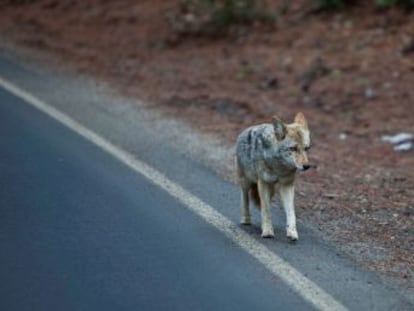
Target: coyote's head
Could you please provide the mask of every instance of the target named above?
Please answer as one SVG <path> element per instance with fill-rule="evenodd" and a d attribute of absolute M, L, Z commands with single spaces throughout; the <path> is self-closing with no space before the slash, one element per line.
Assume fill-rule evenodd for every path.
<path fill-rule="evenodd" d="M 278 144 L 278 160 L 286 167 L 302 171 L 309 169 L 311 166 L 308 161 L 307 152 L 310 147 L 310 134 L 307 122 L 302 112 L 299 112 L 296 116 L 293 123 L 289 124 L 284 124 L 277 116 L 273 117 L 273 122 L 274 131 Z"/>

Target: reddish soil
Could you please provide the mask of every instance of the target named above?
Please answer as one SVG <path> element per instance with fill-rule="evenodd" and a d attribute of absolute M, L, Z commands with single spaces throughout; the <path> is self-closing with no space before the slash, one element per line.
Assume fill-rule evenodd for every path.
<path fill-rule="evenodd" d="M 254 123 L 267 122 L 274 113 L 289 122 L 297 111 L 304 111 L 313 132 L 314 144 L 309 157 L 319 168 L 299 176 L 297 201 L 299 218 L 310 222 L 324 234 L 345 247 L 362 264 L 403 280 L 412 288 L 414 271 L 414 151 L 394 152 L 391 145 L 381 141 L 381 135 L 402 132 L 414 133 L 414 13 L 408 14 L 396 9 L 381 11 L 370 5 L 358 6 L 342 12 L 312 13 L 308 1 L 295 1 L 271 28 L 261 23 L 235 26 L 220 36 L 213 37 L 179 29 L 176 25 L 189 16 L 180 13 L 178 0 L 92 0 L 86 1 L 29 0 L 25 1 L 1 1 L 0 6 L 0 35 L 24 47 L 43 52 L 77 69 L 110 82 L 121 91 L 145 99 L 148 103 L 170 115 L 181 118 L 232 143 L 241 129 Z M 283 1 L 268 1 L 271 8 L 277 8 Z"/>

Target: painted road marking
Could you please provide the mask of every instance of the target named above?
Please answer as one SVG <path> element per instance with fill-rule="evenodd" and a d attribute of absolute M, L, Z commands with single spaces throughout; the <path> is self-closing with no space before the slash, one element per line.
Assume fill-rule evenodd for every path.
<path fill-rule="evenodd" d="M 332 310 L 344 311 L 348 309 L 329 294 L 294 268 L 286 261 L 257 241 L 231 221 L 212 207 L 171 180 L 163 174 L 147 164 L 137 159 L 130 153 L 118 147 L 94 132 L 63 113 L 13 84 L 0 77 L 0 84 L 4 89 L 18 97 L 59 122 L 113 156 L 136 172 L 144 176 L 151 182 L 161 188 L 179 201 L 189 209 L 198 215 L 221 232 L 262 264 L 275 276 L 281 279 L 305 300 L 312 304 L 317 309 L 323 311 L 334 311 Z"/>

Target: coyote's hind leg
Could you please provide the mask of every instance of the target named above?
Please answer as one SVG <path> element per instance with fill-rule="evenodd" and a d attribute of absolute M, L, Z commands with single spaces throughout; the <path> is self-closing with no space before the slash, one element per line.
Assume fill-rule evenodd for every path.
<path fill-rule="evenodd" d="M 249 191 L 247 187 L 241 187 L 241 204 L 240 208 L 241 214 L 241 224 L 245 225 L 249 225 L 251 224 L 249 206 L 249 195 L 248 193 Z"/>

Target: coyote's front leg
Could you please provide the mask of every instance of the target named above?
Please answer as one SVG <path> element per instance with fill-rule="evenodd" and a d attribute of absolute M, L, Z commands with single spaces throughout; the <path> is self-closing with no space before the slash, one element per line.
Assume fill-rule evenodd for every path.
<path fill-rule="evenodd" d="M 293 183 L 289 185 L 281 185 L 279 189 L 280 194 L 282 203 L 286 214 L 286 222 L 287 224 L 286 229 L 287 233 L 287 237 L 294 241 L 298 240 L 298 234 L 296 226 L 296 219 L 294 203 L 294 187 Z"/>
<path fill-rule="evenodd" d="M 258 182 L 258 190 L 260 199 L 261 211 L 262 238 L 274 238 L 274 231 L 271 218 L 271 213 L 270 209 L 271 207 L 270 203 L 272 194 L 272 188 L 271 190 L 272 185 L 270 185 L 260 180 Z"/>

